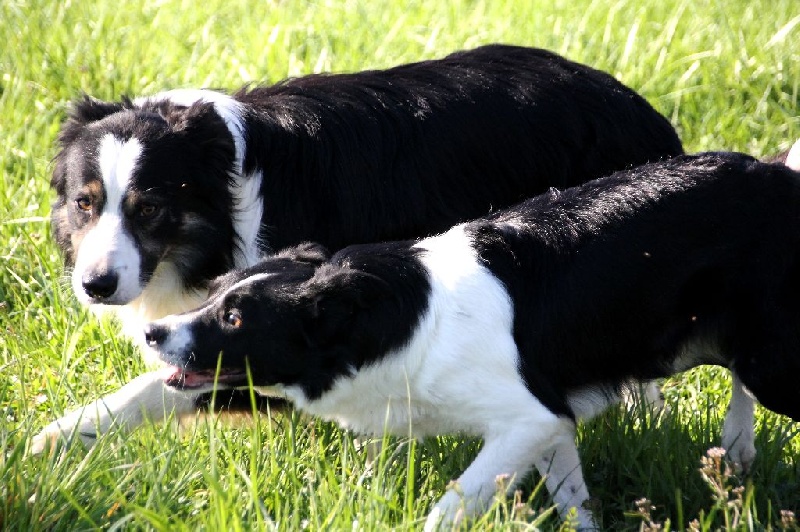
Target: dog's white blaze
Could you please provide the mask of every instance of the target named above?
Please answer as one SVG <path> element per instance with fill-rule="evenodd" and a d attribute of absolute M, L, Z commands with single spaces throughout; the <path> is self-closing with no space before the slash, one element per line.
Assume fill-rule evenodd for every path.
<path fill-rule="evenodd" d="M 245 106 L 229 95 L 217 91 L 200 89 L 178 89 L 163 92 L 149 97 L 136 98 L 135 103 L 140 105 L 147 101 L 171 101 L 179 105 L 188 106 L 198 102 L 211 103 L 217 113 L 221 116 L 233 139 L 235 150 L 235 161 L 229 190 L 233 199 L 234 210 L 233 217 L 234 228 L 238 237 L 234 263 L 237 268 L 243 268 L 255 264 L 261 255 L 259 237 L 263 211 L 263 204 L 261 196 L 262 172 L 258 170 L 245 176 L 243 172 L 246 144 L 243 119 Z"/>
<path fill-rule="evenodd" d="M 193 347 L 194 341 L 189 325 L 190 321 L 186 316 L 182 316 L 180 320 L 173 324 L 167 339 L 161 347 L 164 352 L 171 353 L 182 353 L 190 351 Z"/>
<path fill-rule="evenodd" d="M 787 155 L 785 165 L 794 170 L 800 172 L 800 140 L 797 140 L 792 147 Z"/>
<path fill-rule="evenodd" d="M 259 273 L 247 277 L 234 284 L 222 293 L 209 300 L 209 304 L 216 304 L 223 299 L 230 293 L 240 289 L 246 286 L 266 279 L 274 275 L 273 273 Z"/>
<path fill-rule="evenodd" d="M 99 144 L 98 164 L 105 188 L 106 202 L 106 211 L 110 208 L 121 212 L 121 204 L 128 188 L 134 170 L 142 153 L 142 144 L 134 137 L 124 141 L 111 134 L 107 134 L 101 140 Z"/>
<path fill-rule="evenodd" d="M 142 291 L 140 280 L 140 256 L 134 241 L 124 228 L 123 202 L 134 170 L 142 153 L 142 147 L 136 137 L 123 141 L 108 133 L 99 143 L 98 164 L 103 182 L 105 197 L 103 209 L 95 226 L 87 232 L 78 251 L 72 276 L 73 290 L 81 300 L 86 301 L 90 299 L 83 289 L 82 283 L 85 275 L 92 272 L 115 272 L 119 277 L 117 290 L 108 300 L 109 302 L 126 304 Z"/>

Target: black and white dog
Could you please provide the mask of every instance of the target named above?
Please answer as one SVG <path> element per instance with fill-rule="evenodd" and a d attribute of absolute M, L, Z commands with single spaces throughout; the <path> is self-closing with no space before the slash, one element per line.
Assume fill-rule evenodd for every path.
<path fill-rule="evenodd" d="M 432 511 L 428 524 L 456 519 L 462 505 L 467 515 L 481 510 L 495 494 L 497 476 L 505 473 L 518 481 L 533 465 L 548 476 L 545 482 L 562 511 L 576 507 L 582 526 L 592 527 L 592 514 L 581 505 L 588 497 L 575 444 L 575 422 L 601 412 L 631 380 L 666 376 L 704 363 L 728 367 L 765 407 L 800 421 L 800 230 L 800 174 L 780 164 L 764 164 L 744 155 L 720 153 L 681 157 L 619 173 L 559 193 L 554 191 L 424 240 L 350 246 L 330 256 L 312 244 L 285 251 L 244 270 L 230 272 L 213 283 L 209 300 L 197 310 L 155 321 L 145 328 L 146 343 L 173 369 L 165 376 L 168 386 L 190 392 L 247 385 L 249 377 L 259 393 L 287 397 L 305 411 L 361 432 L 412 434 L 420 437 L 450 432 L 482 435 L 485 445 L 458 481 L 461 489 L 448 491 Z"/>
<path fill-rule="evenodd" d="M 230 95 L 208 90 L 179 90 L 112 104 L 87 98 L 75 104 L 61 132 L 52 184 L 57 194 L 52 213 L 54 235 L 71 269 L 72 287 L 82 303 L 117 314 L 128 334 L 139 335 L 144 322 L 196 307 L 205 300 L 209 280 L 233 268 L 253 265 L 262 254 L 313 239 L 335 250 L 349 244 L 426 236 L 544 191 L 551 186 L 566 187 L 631 166 L 683 152 L 675 130 L 645 100 L 607 74 L 537 49 L 495 45 L 381 71 L 303 77 Z M 144 412 L 155 420 L 172 411 L 189 412 L 204 398 L 171 395 L 156 375 L 148 372 L 117 392 L 48 425 L 33 444 L 36 450 L 48 439 L 77 430 L 87 444 L 112 425 L 137 425 Z"/>

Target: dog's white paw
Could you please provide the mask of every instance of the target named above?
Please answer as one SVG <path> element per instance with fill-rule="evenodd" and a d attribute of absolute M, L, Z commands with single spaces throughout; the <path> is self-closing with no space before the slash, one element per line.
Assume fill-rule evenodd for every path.
<path fill-rule="evenodd" d="M 465 507 L 463 498 L 455 491 L 449 490 L 436 504 L 428 516 L 424 528 L 424 532 L 433 532 L 439 530 L 450 530 L 458 526 L 463 519 L 467 511 Z"/>
<path fill-rule="evenodd" d="M 41 454 L 48 450 L 53 450 L 59 441 L 67 442 L 74 440 L 80 441 L 86 448 L 91 447 L 95 443 L 97 438 L 96 427 L 93 418 L 83 419 L 83 411 L 79 410 L 63 417 L 49 424 L 45 428 L 32 438 L 28 449 L 31 454 Z"/>

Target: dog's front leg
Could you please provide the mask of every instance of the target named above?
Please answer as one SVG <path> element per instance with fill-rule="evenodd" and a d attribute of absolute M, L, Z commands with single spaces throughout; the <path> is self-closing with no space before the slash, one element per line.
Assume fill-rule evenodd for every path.
<path fill-rule="evenodd" d="M 578 450 L 575 443 L 575 433 L 561 435 L 552 447 L 537 459 L 536 467 L 545 479 L 545 484 L 555 503 L 562 518 L 566 518 L 571 510 L 575 508 L 578 527 L 581 530 L 591 530 L 596 528 L 593 516 L 590 510 L 584 507 L 585 503 L 589 500 L 589 494 L 583 477 Z"/>
<path fill-rule="evenodd" d="M 749 470 L 756 456 L 754 425 L 754 399 L 745 388 L 735 371 L 732 371 L 732 394 L 722 433 L 722 446 L 726 449 L 728 457 L 745 471 Z"/>
<path fill-rule="evenodd" d="M 553 416 L 552 420 L 543 423 L 541 419 L 532 424 L 530 420 L 518 420 L 502 432 L 484 437 L 484 445 L 476 458 L 457 481 L 434 507 L 426 521 L 425 530 L 430 531 L 442 526 L 450 528 L 457 524 L 465 517 L 470 517 L 488 509 L 502 479 L 507 492 L 511 493 L 517 484 L 540 458 L 550 449 L 563 447 L 562 442 L 574 437 L 574 425 L 571 421 Z M 585 494 L 579 462 L 574 462 L 578 470 L 573 470 L 568 482 L 581 486 Z M 591 515 L 587 513 L 588 522 L 584 525 L 591 526 Z M 577 460 L 577 449 L 573 457 Z M 577 506 L 582 502 L 575 500 Z"/>
<path fill-rule="evenodd" d="M 145 419 L 160 421 L 173 414 L 178 416 L 195 410 L 195 401 L 197 394 L 176 391 L 164 385 L 163 376 L 160 372 L 149 372 L 134 379 L 116 392 L 101 398 L 86 406 L 76 409 L 48 425 L 37 435 L 31 441 L 30 451 L 37 454 L 42 452 L 60 438 L 68 439 L 73 438 L 79 439 L 87 446 L 93 445 L 98 437 L 112 428 L 130 429 L 140 425 Z"/>

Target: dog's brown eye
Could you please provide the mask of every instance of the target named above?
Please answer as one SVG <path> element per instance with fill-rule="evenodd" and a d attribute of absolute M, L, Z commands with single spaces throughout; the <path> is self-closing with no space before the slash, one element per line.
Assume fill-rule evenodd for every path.
<path fill-rule="evenodd" d="M 76 198 L 75 202 L 77 209 L 83 212 L 90 212 L 92 209 L 92 200 L 88 197 L 81 197 L 77 199 Z"/>
<path fill-rule="evenodd" d="M 229 325 L 235 328 L 241 327 L 242 323 L 242 319 L 241 314 L 235 310 L 231 310 L 224 313 L 223 320 Z"/>
<path fill-rule="evenodd" d="M 154 204 L 150 203 L 142 203 L 139 208 L 139 212 L 140 216 L 147 218 L 155 215 L 158 211 L 158 206 Z"/>

